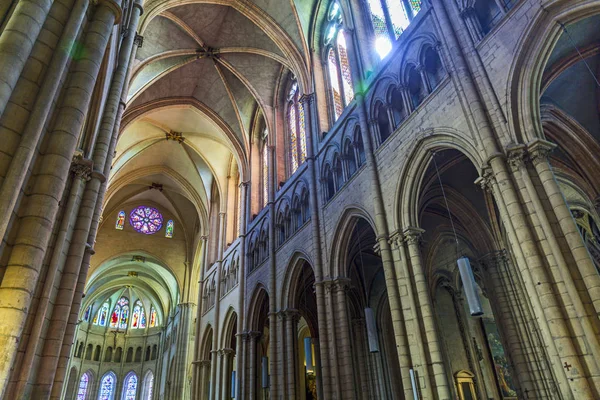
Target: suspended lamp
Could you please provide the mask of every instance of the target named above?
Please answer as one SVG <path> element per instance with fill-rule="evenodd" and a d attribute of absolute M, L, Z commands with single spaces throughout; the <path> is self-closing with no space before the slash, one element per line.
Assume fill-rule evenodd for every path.
<path fill-rule="evenodd" d="M 369 351 L 372 353 L 379 353 L 379 347 L 377 327 L 374 310 L 368 306 L 369 298 L 366 287 L 366 276 L 364 270 L 364 264 L 362 254 L 362 243 L 359 232 L 357 232 L 359 243 L 359 251 L 361 267 L 362 277 L 364 282 L 365 288 L 365 298 L 367 303 L 367 307 L 364 310 L 367 331 L 367 335 L 369 347 Z"/>
<path fill-rule="evenodd" d="M 231 382 L 231 397 L 233 400 L 236 396 L 236 371 L 232 371 Z"/>
<path fill-rule="evenodd" d="M 268 357 L 263 356 L 262 359 L 262 386 L 260 386 L 264 389 L 268 388 L 269 386 L 268 364 Z"/>
<path fill-rule="evenodd" d="M 306 363 L 306 373 L 311 374 L 314 372 L 314 366 L 312 354 L 312 338 L 308 337 L 307 336 L 304 340 L 305 361 Z"/>
<path fill-rule="evenodd" d="M 483 315 L 483 311 L 472 269 L 469 260 L 465 255 L 457 259 L 457 263 L 468 305 L 470 310 L 471 316 L 479 316 Z M 437 176 L 445 203 L 455 240 L 457 257 L 459 253 L 459 243 L 456 231 L 443 185 L 441 179 L 435 156 L 433 152 L 433 160 L 435 167 Z"/>

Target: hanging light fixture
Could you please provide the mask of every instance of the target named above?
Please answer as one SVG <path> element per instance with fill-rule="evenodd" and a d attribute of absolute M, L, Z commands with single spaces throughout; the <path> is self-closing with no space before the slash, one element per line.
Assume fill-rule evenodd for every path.
<path fill-rule="evenodd" d="M 437 176 L 453 232 L 456 245 L 457 262 L 461 279 L 470 311 L 471 316 L 479 316 L 484 315 L 472 269 L 469 260 L 466 256 L 458 257 L 459 253 L 459 243 L 456 231 L 445 192 L 442 182 L 437 163 L 435 158 L 436 154 L 434 152 L 432 157 L 435 167 Z"/>
<path fill-rule="evenodd" d="M 231 397 L 233 400 L 236 396 L 236 371 L 232 371 L 231 380 Z"/>
<path fill-rule="evenodd" d="M 364 310 L 366 324 L 369 349 L 370 353 L 379 353 L 379 347 L 377 327 L 375 316 L 373 309 L 368 306 L 369 299 L 366 287 L 366 278 L 364 270 L 364 264 L 362 254 L 362 242 L 360 236 L 360 234 L 357 230 L 357 234 L 359 243 L 359 252 L 361 267 L 362 277 L 364 282 L 365 290 L 365 298 L 367 303 L 367 307 Z"/>
<path fill-rule="evenodd" d="M 262 358 L 262 384 L 261 388 L 265 389 L 269 387 L 269 383 L 268 364 L 268 357 L 264 356 Z"/>
<path fill-rule="evenodd" d="M 311 375 L 314 371 L 314 366 L 312 354 L 312 338 L 308 337 L 307 336 L 304 340 L 305 361 L 306 365 L 306 373 Z"/>

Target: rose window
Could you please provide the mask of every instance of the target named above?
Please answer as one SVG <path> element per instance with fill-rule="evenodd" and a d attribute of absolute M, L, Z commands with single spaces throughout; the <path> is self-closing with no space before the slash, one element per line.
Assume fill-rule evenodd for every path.
<path fill-rule="evenodd" d="M 130 224 L 137 232 L 145 234 L 153 234 L 157 232 L 161 229 L 163 222 L 163 216 L 157 209 L 145 206 L 137 206 L 130 214 Z"/>

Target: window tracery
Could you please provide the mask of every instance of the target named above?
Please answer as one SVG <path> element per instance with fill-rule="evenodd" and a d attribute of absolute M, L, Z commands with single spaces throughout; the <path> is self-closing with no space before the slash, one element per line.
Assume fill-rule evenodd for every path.
<path fill-rule="evenodd" d="M 90 380 L 90 376 L 89 372 L 85 372 L 81 377 L 79 384 L 77 395 L 77 400 L 86 400 L 88 391 L 88 388 Z"/>
<path fill-rule="evenodd" d="M 385 58 L 391 50 L 393 41 L 397 40 L 409 25 L 411 21 L 418 13 L 421 9 L 421 0 L 367 0 L 369 8 L 371 22 L 375 36 L 374 41 L 374 47 L 376 51 L 381 59 Z"/>
<path fill-rule="evenodd" d="M 117 303 L 111 315 L 110 324 L 110 328 L 116 328 L 125 329 L 127 328 L 129 313 L 129 300 L 125 297 L 121 297 Z"/>
<path fill-rule="evenodd" d="M 132 317 L 132 329 L 142 329 L 146 328 L 146 318 L 143 305 L 141 301 L 137 300 L 134 305 Z"/>
<path fill-rule="evenodd" d="M 113 372 L 109 372 L 105 374 L 101 381 L 100 390 L 98 400 L 113 400 L 116 380 L 116 376 Z"/>
<path fill-rule="evenodd" d="M 107 318 L 108 317 L 109 305 L 108 301 L 106 301 L 99 310 L 97 315 L 95 317 L 93 323 L 94 325 L 105 326 L 106 326 Z"/>
<path fill-rule="evenodd" d="M 338 1 L 334 1 L 331 5 L 328 14 L 328 23 L 326 29 L 324 44 L 326 46 L 327 62 L 327 67 L 329 78 L 329 83 L 335 120 L 340 117 L 344 108 L 354 99 L 354 92 L 350 65 L 347 44 L 343 27 L 343 22 L 342 11 Z"/>
<path fill-rule="evenodd" d="M 300 95 L 297 81 L 294 81 L 291 86 L 288 96 L 287 125 L 288 125 L 289 151 L 290 155 L 291 173 L 293 174 L 306 159 L 306 137 L 305 114 L 304 106 L 300 101 Z"/>
<path fill-rule="evenodd" d="M 163 216 L 158 210 L 152 207 L 144 206 L 135 207 L 130 214 L 130 224 L 137 232 L 145 234 L 153 234 L 157 232 L 161 229 L 163 222 Z"/>
<path fill-rule="evenodd" d="M 136 400 L 136 395 L 137 389 L 138 379 L 136 374 L 132 372 L 127 376 L 125 381 L 125 385 L 123 389 L 123 400 Z"/>

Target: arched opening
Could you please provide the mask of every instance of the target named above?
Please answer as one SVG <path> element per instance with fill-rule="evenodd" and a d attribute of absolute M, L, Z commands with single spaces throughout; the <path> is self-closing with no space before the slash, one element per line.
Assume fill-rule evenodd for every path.
<path fill-rule="evenodd" d="M 423 55 L 423 61 L 422 63 L 426 74 L 430 92 L 432 92 L 440 83 L 444 77 L 445 72 L 440 58 L 438 53 L 433 48 L 429 47 L 425 51 Z"/>
<path fill-rule="evenodd" d="M 223 372 L 221 386 L 220 384 L 221 392 L 220 398 L 228 399 L 235 397 L 235 388 L 232 383 L 237 381 L 237 370 L 236 366 L 237 354 L 237 342 L 236 338 L 237 328 L 237 313 L 231 310 L 224 325 L 222 349 L 223 348 L 222 368 Z"/>
<path fill-rule="evenodd" d="M 379 144 L 381 144 L 388 139 L 392 132 L 392 128 L 388 114 L 387 109 L 388 108 L 381 103 L 378 103 L 375 108 L 375 118 L 377 122 L 378 131 L 379 135 Z"/>
<path fill-rule="evenodd" d="M 200 398 L 210 398 L 210 392 L 212 390 L 211 378 L 212 376 L 211 371 L 213 352 L 213 330 L 210 325 L 206 330 L 203 336 L 200 354 L 201 361 L 200 362 Z"/>
<path fill-rule="evenodd" d="M 407 82 L 408 90 L 412 104 L 413 109 L 416 109 L 422 102 L 426 96 L 426 89 L 423 84 L 423 81 L 421 75 L 417 70 L 416 66 L 409 66 L 407 73 Z"/>
<path fill-rule="evenodd" d="M 313 270 L 310 264 L 304 260 L 299 260 L 291 280 L 290 297 L 287 311 L 284 318 L 286 337 L 286 357 L 293 359 L 288 362 L 290 374 L 288 381 L 296 383 L 293 389 L 296 393 L 289 393 L 299 400 L 314 400 L 322 398 L 322 378 L 317 310 L 317 303 L 314 286 L 315 278 Z"/>
<path fill-rule="evenodd" d="M 76 387 L 78 375 L 77 369 L 74 367 L 72 367 L 69 372 L 69 375 L 67 380 L 67 384 L 65 392 L 65 399 L 73 399 Z M 85 387 L 84 391 L 87 391 L 87 384 L 88 386 L 87 375 L 85 379 L 84 379 L 83 375 L 81 379 L 85 381 L 84 382 Z M 83 399 L 85 400 L 85 396 Z"/>
<path fill-rule="evenodd" d="M 401 89 L 396 88 L 392 91 L 391 98 L 391 107 L 394 123 L 394 128 L 397 128 L 406 118 L 408 114 L 403 97 Z"/>
<path fill-rule="evenodd" d="M 466 371 L 475 377 L 473 389 L 478 398 L 516 398 L 519 390 L 519 378 L 511 352 L 511 346 L 518 347 L 524 338 L 506 330 L 524 316 L 510 310 L 511 304 L 502 294 L 515 288 L 503 286 L 507 280 L 501 279 L 512 267 L 511 256 L 506 250 L 503 230 L 494 201 L 490 193 L 482 192 L 474 183 L 479 174 L 470 161 L 461 153 L 455 150 L 441 150 L 434 154 L 424 174 L 419 195 L 419 227 L 424 229 L 420 250 L 424 261 L 425 278 L 430 288 L 436 324 L 441 333 L 440 338 L 448 380 L 455 383 L 452 387 L 455 397 L 459 396 L 460 385 L 456 378 L 461 371 Z M 481 305 L 482 314 L 472 311 L 475 303 L 467 300 L 464 277 L 460 272 L 457 261 L 460 257 L 467 257 L 474 275 L 473 290 Z"/>
<path fill-rule="evenodd" d="M 364 218 L 356 217 L 351 220 L 346 229 L 347 234 L 340 253 L 340 269 L 348 277 L 347 290 L 338 293 L 348 310 L 348 323 L 351 328 L 349 333 L 351 353 L 352 372 L 355 383 L 354 389 L 360 398 L 397 399 L 403 396 L 402 382 L 392 323 L 392 318 L 389 304 L 382 260 L 374 250 L 376 243 L 376 235 L 370 224 Z"/>

